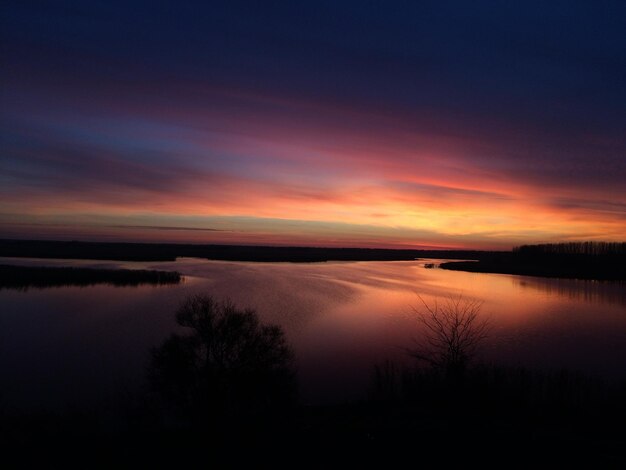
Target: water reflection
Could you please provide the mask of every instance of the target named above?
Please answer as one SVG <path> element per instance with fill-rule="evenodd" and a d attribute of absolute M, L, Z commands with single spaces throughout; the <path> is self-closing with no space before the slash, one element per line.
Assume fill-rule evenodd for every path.
<path fill-rule="evenodd" d="M 567 298 L 572 300 L 590 303 L 614 303 L 626 306 L 626 284 L 622 282 L 583 280 L 555 279 L 526 277 L 514 277 L 511 279 L 514 284 L 522 289 L 535 289 L 544 292 L 550 296 L 558 296 Z"/>
<path fill-rule="evenodd" d="M 218 298 L 229 297 L 242 308 L 254 306 L 263 321 L 281 324 L 295 349 L 303 400 L 310 403 L 359 398 L 367 389 L 373 365 L 384 359 L 408 360 L 403 350 L 419 332 L 410 307 L 418 302 L 418 294 L 428 302 L 440 297 L 459 294 L 484 301 L 482 312 L 493 317 L 493 331 L 483 351 L 485 360 L 543 367 L 564 367 L 610 376 L 626 371 L 626 325 L 624 285 L 459 272 L 424 268 L 424 263 L 436 261 L 314 263 L 310 264 L 224 262 L 182 258 L 175 262 L 158 263 L 48 260 L 18 260 L 19 264 L 170 270 L 180 271 L 185 277 L 184 284 L 169 286 L 63 288 L 30 292 L 0 291 L 0 369 L 3 373 L 2 399 L 11 406 L 71 406 L 140 386 L 150 348 L 160 343 L 176 326 L 173 314 L 181 300 L 193 293 L 208 293 Z"/>

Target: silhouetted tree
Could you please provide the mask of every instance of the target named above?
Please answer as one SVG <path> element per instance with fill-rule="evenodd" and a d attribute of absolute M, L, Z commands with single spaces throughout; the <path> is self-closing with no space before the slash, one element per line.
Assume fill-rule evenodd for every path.
<path fill-rule="evenodd" d="M 231 416 L 235 414 L 264 411 L 290 403 L 295 399 L 295 374 L 292 366 L 293 354 L 280 327 L 275 325 L 262 325 L 253 309 L 240 310 L 229 300 L 221 302 L 207 295 L 196 295 L 185 300 L 176 313 L 177 324 L 187 329 L 187 334 L 173 334 L 159 347 L 153 350 L 149 376 L 153 386 L 167 400 L 195 418 L 203 419 L 207 416 Z"/>
<path fill-rule="evenodd" d="M 420 296 L 421 307 L 411 307 L 417 319 L 424 326 L 424 335 L 422 341 L 416 341 L 416 346 L 412 348 L 407 348 L 407 352 L 413 357 L 427 364 L 437 371 L 442 371 L 448 375 L 457 376 L 463 373 L 469 363 L 475 355 L 480 342 L 486 338 L 490 324 L 488 318 L 480 318 L 479 313 L 482 305 L 481 301 L 465 298 L 461 296 L 446 299 L 442 302 L 435 300 L 433 305 L 427 304 Z"/>

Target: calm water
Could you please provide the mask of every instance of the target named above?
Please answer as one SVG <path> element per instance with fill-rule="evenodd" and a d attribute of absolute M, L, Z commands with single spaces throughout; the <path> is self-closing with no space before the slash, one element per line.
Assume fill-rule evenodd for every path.
<path fill-rule="evenodd" d="M 0 406 L 15 408 L 74 408 L 116 399 L 121 394 L 135 391 L 141 386 L 150 349 L 175 330 L 174 311 L 184 296 L 195 293 L 209 293 L 220 298 L 229 297 L 242 307 L 255 307 L 264 321 L 281 324 L 296 352 L 303 402 L 312 403 L 357 399 L 366 394 L 373 364 L 387 358 L 399 361 L 408 361 L 403 349 L 420 333 L 410 306 L 419 306 L 418 294 L 428 303 L 439 297 L 461 294 L 484 301 L 481 313 L 490 317 L 494 328 L 482 351 L 483 360 L 548 368 L 564 367 L 611 378 L 626 376 L 626 285 L 619 284 L 468 273 L 423 268 L 425 261 L 403 262 L 341 262 L 310 264 L 221 262 L 192 259 L 154 263 L 5 259 L 1 262 L 17 264 L 173 269 L 185 274 L 185 282 L 175 286 L 113 287 L 106 286 L 35 289 L 24 292 L 0 289 L 0 370 L 2 374 Z"/>

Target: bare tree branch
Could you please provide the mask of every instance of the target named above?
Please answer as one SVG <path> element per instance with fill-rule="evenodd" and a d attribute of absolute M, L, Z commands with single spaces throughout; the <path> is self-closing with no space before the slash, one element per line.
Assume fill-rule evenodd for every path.
<path fill-rule="evenodd" d="M 423 327 L 424 336 L 421 342 L 416 341 L 416 347 L 406 349 L 407 353 L 414 358 L 428 364 L 434 368 L 448 371 L 463 371 L 467 365 L 475 356 L 479 345 L 487 337 L 490 327 L 490 318 L 481 318 L 480 313 L 482 305 L 481 301 L 460 296 L 448 298 L 441 303 L 436 299 L 431 306 L 419 295 L 420 307 L 411 306 L 412 311 Z"/>

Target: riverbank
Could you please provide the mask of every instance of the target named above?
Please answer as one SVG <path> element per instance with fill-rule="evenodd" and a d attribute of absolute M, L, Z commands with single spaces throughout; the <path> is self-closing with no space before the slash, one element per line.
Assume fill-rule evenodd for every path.
<path fill-rule="evenodd" d="M 442 269 L 480 273 L 506 274 L 553 278 L 611 281 L 626 281 L 626 261 L 623 257 L 599 256 L 545 256 L 537 258 L 528 258 L 511 253 L 492 255 L 480 260 L 474 261 L 455 261 L 442 263 L 438 266 Z"/>

